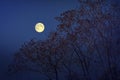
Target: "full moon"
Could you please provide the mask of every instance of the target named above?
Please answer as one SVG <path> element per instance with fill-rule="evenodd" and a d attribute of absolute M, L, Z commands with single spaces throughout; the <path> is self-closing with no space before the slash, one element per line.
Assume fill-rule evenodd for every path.
<path fill-rule="evenodd" d="M 45 27 L 43 23 L 37 23 L 35 26 L 35 27 L 36 32 L 40 32 L 39 33 L 44 31 Z"/>

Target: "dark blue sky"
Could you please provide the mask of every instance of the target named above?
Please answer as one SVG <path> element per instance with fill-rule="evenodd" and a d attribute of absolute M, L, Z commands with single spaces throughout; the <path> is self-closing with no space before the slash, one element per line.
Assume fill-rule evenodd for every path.
<path fill-rule="evenodd" d="M 3 74 L 5 71 L 7 67 L 7 64 L 9 64 L 11 60 L 13 55 L 19 48 L 24 42 L 28 41 L 33 38 L 41 39 L 45 39 L 49 33 L 50 31 L 55 30 L 57 23 L 57 22 L 54 18 L 54 17 L 59 16 L 60 12 L 61 14 L 62 12 L 73 8 L 73 9 L 77 7 L 78 3 L 78 1 L 76 0 L 0 0 L 0 78 L 1 76 L 4 78 Z M 45 30 L 43 33 L 39 33 L 35 32 L 34 27 L 37 22 L 43 22 L 45 26 Z"/>
<path fill-rule="evenodd" d="M 54 17 L 59 16 L 60 13 L 69 9 L 74 8 L 75 8 L 77 4 L 77 0 L 71 0 L 73 1 L 65 0 L 67 1 L 61 0 L 33 0 L 31 1 L 27 0 L 21 1 L 21 0 L 19 1 L 0 1 L 0 39 L 0 47 L 5 48 L 6 50 L 6 48 L 10 49 L 11 48 L 15 48 L 19 46 L 24 42 L 30 40 L 28 39 L 35 38 L 44 39 L 48 33 L 52 30 L 54 30 L 56 26 L 56 22 L 54 18 Z M 34 29 L 34 25 L 38 22 L 43 22 L 45 25 L 45 31 L 42 33 L 36 33 Z"/>
<path fill-rule="evenodd" d="M 42 39 L 48 38 L 47 37 L 48 34 L 49 36 L 49 32 L 53 30 L 55 30 L 56 26 L 59 23 L 53 18 L 60 15 L 60 13 L 61 13 L 67 10 L 76 8 L 78 5 L 78 0 L 0 0 L 0 77 L 2 76 L 3 78 L 6 77 L 2 74 L 6 71 L 7 67 L 7 63 L 8 65 L 12 59 L 13 54 L 15 53 L 24 42 L 28 41 L 33 38 Z M 43 33 L 39 33 L 35 32 L 34 27 L 37 22 L 43 22 L 45 26 L 45 30 Z M 119 0 L 114 0 L 119 2 L 120 2 Z M 18 80 L 17 77 L 16 79 Z M 37 80 L 36 78 L 35 80 Z"/>

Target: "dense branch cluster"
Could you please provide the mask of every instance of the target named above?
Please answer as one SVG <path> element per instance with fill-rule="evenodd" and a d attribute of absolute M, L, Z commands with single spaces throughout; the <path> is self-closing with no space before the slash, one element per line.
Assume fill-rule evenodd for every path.
<path fill-rule="evenodd" d="M 96 79 L 105 80 L 119 80 L 120 78 L 118 75 L 120 75 L 119 66 L 120 68 L 120 63 L 118 63 L 120 55 L 120 49 L 119 51 L 120 43 L 120 36 L 119 38 L 120 30 L 120 18 L 119 14 L 120 10 L 119 6 L 115 6 L 114 4 L 110 4 L 110 2 L 106 0 L 79 0 L 80 5 L 78 9 L 69 10 L 61 14 L 59 15 L 61 16 L 54 18 L 60 22 L 61 23 L 57 25 L 57 31 L 53 32 L 51 32 L 47 39 L 43 41 L 41 40 L 37 40 L 33 39 L 23 44 L 17 53 L 15 53 L 14 59 L 14 63 L 9 66 L 9 71 L 12 72 L 24 71 L 25 70 L 34 71 L 46 76 L 46 79 L 50 80 L 54 80 L 54 79 L 58 80 L 62 78 L 62 79 L 67 80 L 92 80 L 96 75 Z"/>

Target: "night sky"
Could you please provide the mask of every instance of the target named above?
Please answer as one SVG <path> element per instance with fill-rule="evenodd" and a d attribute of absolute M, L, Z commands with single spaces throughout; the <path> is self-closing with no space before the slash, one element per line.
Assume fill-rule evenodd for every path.
<path fill-rule="evenodd" d="M 7 65 L 9 64 L 12 59 L 13 54 L 17 51 L 24 42 L 28 41 L 33 38 L 40 39 L 45 39 L 49 33 L 50 32 L 56 29 L 57 21 L 53 18 L 60 15 L 59 14 L 67 10 L 77 7 L 78 3 L 78 1 L 76 0 L 40 0 L 0 0 L 0 77 L 4 78 L 1 80 L 5 80 L 5 76 L 4 73 L 5 73 L 7 69 Z M 45 27 L 45 31 L 42 33 L 37 33 L 34 29 L 35 25 L 37 22 L 41 22 L 44 23 Z M 18 76 L 17 80 L 19 78 Z"/>
<path fill-rule="evenodd" d="M 14 53 L 19 49 L 24 42 L 29 41 L 29 40 L 34 38 L 37 39 L 42 39 L 42 40 L 46 39 L 50 32 L 55 30 L 58 23 L 54 18 L 55 17 L 59 16 L 60 14 L 61 13 L 70 9 L 72 9 L 77 8 L 79 4 L 78 1 L 79 0 L 0 0 L 0 78 L 1 76 L 0 80 L 33 80 L 34 77 L 34 80 L 40 80 L 40 77 L 37 76 L 40 74 L 34 73 L 29 73 L 26 75 L 23 74 L 17 75 L 10 77 L 6 77 L 7 65 L 12 61 Z M 45 26 L 45 31 L 41 33 L 37 33 L 34 28 L 37 22 L 42 22 Z M 120 2 L 119 0 L 115 0 L 119 2 Z"/>

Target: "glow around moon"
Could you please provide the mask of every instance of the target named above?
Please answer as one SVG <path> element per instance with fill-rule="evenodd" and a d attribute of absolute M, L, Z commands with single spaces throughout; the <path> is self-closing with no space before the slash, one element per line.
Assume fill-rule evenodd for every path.
<path fill-rule="evenodd" d="M 37 23 L 35 26 L 35 27 L 36 32 L 40 32 L 39 33 L 44 31 L 45 27 L 43 23 Z"/>

